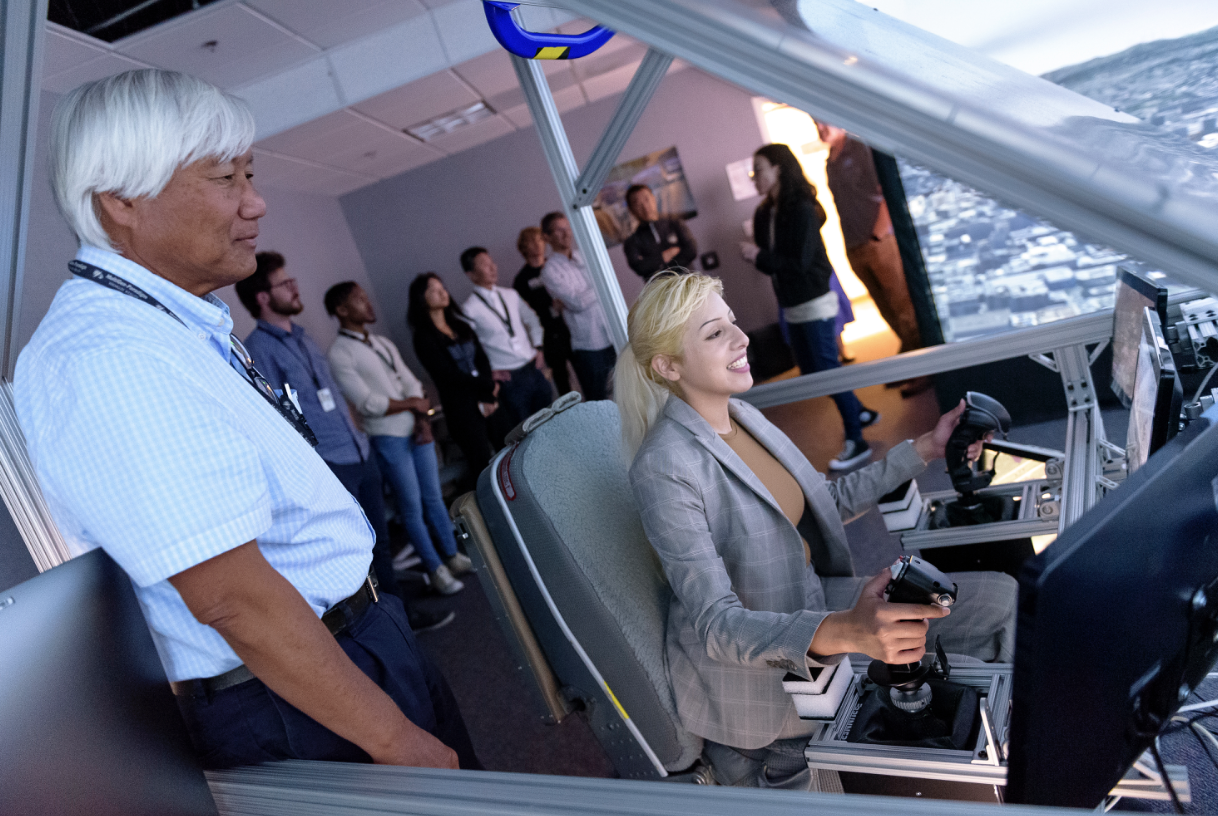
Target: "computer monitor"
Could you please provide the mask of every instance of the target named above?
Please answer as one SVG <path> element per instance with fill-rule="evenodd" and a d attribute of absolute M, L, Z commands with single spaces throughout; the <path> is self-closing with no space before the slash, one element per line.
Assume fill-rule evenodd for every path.
<path fill-rule="evenodd" d="M 1126 264 L 1119 268 L 1115 296 L 1113 332 L 1113 355 L 1111 389 L 1125 408 L 1130 407 L 1133 398 L 1139 347 L 1142 335 L 1143 309 L 1149 308 L 1157 314 L 1161 324 L 1166 322 L 1168 291 L 1166 283 L 1157 283 L 1145 272 L 1139 271 Z"/>
<path fill-rule="evenodd" d="M 1143 308 L 1142 331 L 1137 353 L 1137 359 L 1126 445 L 1126 457 L 1128 472 L 1132 473 L 1145 464 L 1147 458 L 1165 445 L 1178 431 L 1183 399 L 1183 389 L 1175 368 L 1174 361 L 1166 342 L 1159 316 L 1148 308 Z"/>
<path fill-rule="evenodd" d="M 18 814 L 55 814 L 59 816 L 216 816 L 215 806 L 128 577 L 103 551 L 94 549 L 0 594 L 0 812 Z"/>
<path fill-rule="evenodd" d="M 1021 573 L 1012 696 L 1007 802 L 1092 808 L 1101 802 L 1218 658 L 1218 477 L 1218 409 L 1213 409 L 1181 433 L 1042 552 L 1027 561 Z"/>

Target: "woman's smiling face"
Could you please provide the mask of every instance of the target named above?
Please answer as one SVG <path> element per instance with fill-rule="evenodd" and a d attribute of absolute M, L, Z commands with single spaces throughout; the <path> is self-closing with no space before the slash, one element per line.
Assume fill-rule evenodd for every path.
<path fill-rule="evenodd" d="M 659 373 L 677 384 L 684 399 L 692 404 L 708 400 L 717 401 L 748 390 L 753 384 L 746 352 L 749 341 L 747 335 L 736 326 L 735 315 L 719 295 L 712 293 L 703 305 L 695 311 L 686 325 L 680 358 L 667 358 L 663 361 L 658 357 L 653 363 Z"/>

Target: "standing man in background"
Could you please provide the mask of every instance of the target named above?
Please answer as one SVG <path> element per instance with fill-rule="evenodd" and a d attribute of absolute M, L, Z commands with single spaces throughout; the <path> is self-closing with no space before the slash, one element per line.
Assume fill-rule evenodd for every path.
<path fill-rule="evenodd" d="M 254 273 L 256 240 L 267 205 L 252 185 L 255 118 L 245 102 L 190 75 L 145 68 L 85 84 L 59 100 L 51 123 L 50 175 L 56 203 L 80 245 L 67 280 L 19 358 L 14 383 L 15 406 L 36 473 L 55 521 L 75 553 L 100 547 L 128 574 L 201 762 L 213 769 L 296 759 L 449 767 L 480 767 L 450 689 L 414 640 L 399 599 L 376 593 L 368 576 L 375 537 L 361 508 L 313 449 L 308 425 L 287 396 L 277 397 L 234 336 L 228 307 L 213 293 Z"/>
<path fill-rule="evenodd" d="M 296 280 L 289 275 L 284 257 L 276 252 L 257 252 L 255 273 L 235 285 L 236 294 L 256 321 L 256 327 L 244 341 L 262 374 L 276 391 L 290 386 L 297 395 L 300 408 L 318 440 L 316 450 L 345 488 L 358 500 L 374 530 L 373 565 L 380 591 L 398 596 L 406 607 L 411 627 L 415 632 L 434 630 L 454 620 L 455 612 L 439 615 L 412 609 L 395 578 L 385 511 L 382 476 L 372 456 L 367 436 L 355 426 L 322 349 L 292 318 L 304 311 Z"/>
<path fill-rule="evenodd" d="M 518 236 L 517 247 L 526 262 L 513 280 L 513 287 L 525 302 L 536 313 L 543 327 L 543 350 L 546 363 L 550 369 L 552 378 L 560 396 L 571 391 L 568 363 L 571 353 L 570 334 L 560 312 L 561 306 L 545 288 L 540 276 L 546 261 L 546 242 L 539 227 L 531 226 L 523 229 Z"/>
<path fill-rule="evenodd" d="M 541 230 L 552 250 L 540 276 L 544 286 L 562 306 L 562 315 L 570 331 L 573 364 L 586 401 L 607 399 L 609 395 L 609 379 L 617 358 L 605 314 L 592 283 L 591 276 L 581 253 L 575 247 L 574 235 L 565 214 L 555 211 L 542 218 Z"/>
<path fill-rule="evenodd" d="M 538 317 L 514 290 L 498 286 L 498 266 L 484 247 L 470 247 L 460 254 L 460 264 L 474 286 L 473 294 L 462 304 L 462 311 L 471 323 L 488 357 L 494 380 L 499 383 L 500 429 L 505 433 L 534 413 L 548 406 L 553 400 L 553 389 L 542 372 L 546 362 L 541 347 L 543 343 L 543 329 Z"/>
<path fill-rule="evenodd" d="M 624 241 L 623 247 L 627 263 L 645 282 L 659 272 L 672 268 L 689 269 L 697 255 L 697 243 L 685 222 L 679 217 L 660 217 L 654 193 L 646 185 L 635 184 L 626 191 L 626 201 L 629 211 L 640 222 L 637 230 Z"/>
<path fill-rule="evenodd" d="M 889 211 L 881 190 L 871 150 L 868 146 L 852 138 L 841 128 L 817 122 L 820 139 L 830 147 L 826 168 L 829 186 L 837 208 L 849 262 L 855 273 L 867 288 L 881 315 L 901 341 L 899 352 L 911 351 L 922 347 L 921 337 Z M 902 396 L 910 396 L 924 390 L 932 384 L 929 377 L 921 377 L 902 384 Z"/>

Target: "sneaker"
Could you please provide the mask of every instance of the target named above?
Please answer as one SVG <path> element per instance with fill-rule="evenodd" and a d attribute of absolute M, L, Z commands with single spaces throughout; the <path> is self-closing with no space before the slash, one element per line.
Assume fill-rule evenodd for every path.
<path fill-rule="evenodd" d="M 471 559 L 460 551 L 444 560 L 451 574 L 455 576 L 467 573 L 473 569 L 473 565 Z"/>
<path fill-rule="evenodd" d="M 453 577 L 448 568 L 443 565 L 441 565 L 429 574 L 431 588 L 443 595 L 453 595 L 465 588 L 463 582 Z"/>
<path fill-rule="evenodd" d="M 406 544 L 406 546 L 394 556 L 393 563 L 393 569 L 396 571 L 404 571 L 422 562 L 417 554 L 412 544 Z"/>
<path fill-rule="evenodd" d="M 455 620 L 455 612 L 451 610 L 438 614 L 425 611 L 412 609 L 408 616 L 410 628 L 416 634 L 440 629 Z"/>
<path fill-rule="evenodd" d="M 849 469 L 865 462 L 871 458 L 871 449 L 865 440 L 847 440 L 841 453 L 829 462 L 829 469 L 836 471 Z"/>
<path fill-rule="evenodd" d="M 863 408 L 859 414 L 859 420 L 862 428 L 866 428 L 871 426 L 878 422 L 881 416 L 878 412 L 871 409 Z"/>

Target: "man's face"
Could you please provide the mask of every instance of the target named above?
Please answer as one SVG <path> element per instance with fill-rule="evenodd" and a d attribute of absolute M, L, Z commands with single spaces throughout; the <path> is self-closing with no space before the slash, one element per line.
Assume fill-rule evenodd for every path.
<path fill-rule="evenodd" d="M 252 185 L 252 151 L 224 163 L 210 157 L 178 168 L 163 191 L 154 198 L 142 198 L 131 202 L 133 214 L 129 246 L 122 247 L 125 254 L 158 274 L 191 291 L 209 291 L 244 279 L 254 272 L 258 221 L 266 212 L 265 202 Z"/>
<path fill-rule="evenodd" d="M 845 140 L 846 133 L 843 129 L 830 125 L 821 122 L 817 122 L 817 126 L 818 134 L 822 142 L 828 145 L 832 148 L 840 147 Z"/>
<path fill-rule="evenodd" d="M 629 198 L 628 207 L 632 215 L 641 222 L 647 223 L 657 221 L 659 217 L 655 196 L 649 188 L 638 191 Z"/>
<path fill-rule="evenodd" d="M 371 301 L 366 292 L 361 287 L 356 286 L 349 295 L 345 303 L 335 311 L 344 310 L 346 319 L 355 323 L 370 324 L 376 322 L 376 313 Z"/>
<path fill-rule="evenodd" d="M 303 309 L 296 280 L 290 276 L 285 267 L 269 273 L 268 278 L 270 288 L 268 292 L 269 298 L 265 307 L 278 314 L 286 316 L 293 316 L 301 313 Z"/>
<path fill-rule="evenodd" d="M 477 255 L 473 260 L 473 268 L 468 274 L 475 286 L 491 288 L 498 284 L 498 268 L 488 252 L 484 252 Z"/>
<path fill-rule="evenodd" d="M 525 252 L 526 258 L 531 257 L 544 257 L 546 244 L 543 234 L 539 232 L 535 232 L 530 234 L 525 243 Z"/>
<path fill-rule="evenodd" d="M 551 224 L 550 231 L 546 233 L 546 237 L 551 247 L 556 251 L 566 254 L 571 252 L 574 239 L 568 220 L 564 217 L 556 220 Z"/>

